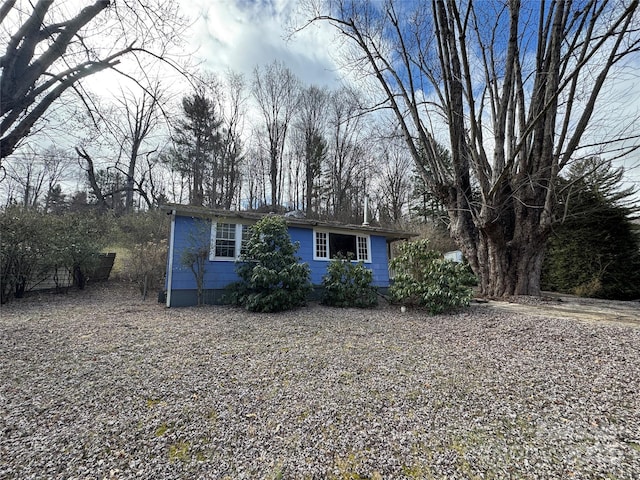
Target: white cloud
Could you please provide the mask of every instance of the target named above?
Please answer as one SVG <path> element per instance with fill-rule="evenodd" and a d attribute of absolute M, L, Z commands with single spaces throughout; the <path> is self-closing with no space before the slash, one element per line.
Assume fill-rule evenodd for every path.
<path fill-rule="evenodd" d="M 297 9 L 298 3 L 294 0 L 249 1 L 245 0 L 182 0 L 186 13 L 195 19 L 192 42 L 198 48 L 197 55 L 211 71 L 220 73 L 230 69 L 249 76 L 256 66 L 270 63 L 275 60 L 281 61 L 307 84 L 335 85 L 338 81 L 337 67 L 331 56 L 331 49 L 335 35 L 328 25 L 312 26 L 296 34 L 293 39 L 287 37 L 288 27 L 299 20 Z"/>
<path fill-rule="evenodd" d="M 640 150 L 636 149 L 640 141 L 640 60 L 640 56 L 634 55 L 625 64 L 613 70 L 604 87 L 598 99 L 590 126 L 585 133 L 581 143 L 588 146 L 576 153 L 584 155 L 597 155 L 614 160 L 614 166 L 622 166 L 625 170 L 622 188 L 633 187 L 637 189 L 636 201 L 640 202 Z"/>

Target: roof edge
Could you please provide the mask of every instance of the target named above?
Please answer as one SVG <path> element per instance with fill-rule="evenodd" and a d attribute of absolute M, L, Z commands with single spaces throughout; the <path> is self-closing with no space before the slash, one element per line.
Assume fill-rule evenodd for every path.
<path fill-rule="evenodd" d="M 367 225 L 363 225 L 349 224 L 312 219 L 289 217 L 280 214 L 243 211 L 219 210 L 196 206 L 176 204 L 165 204 L 160 206 L 160 209 L 169 213 L 175 211 L 176 215 L 188 216 L 211 219 L 218 218 L 230 218 L 257 221 L 269 215 L 276 215 L 284 218 L 288 225 L 312 228 L 316 227 L 320 228 L 345 230 L 350 231 L 364 232 L 381 235 L 388 239 L 399 240 L 408 239 L 419 236 L 417 233 Z"/>

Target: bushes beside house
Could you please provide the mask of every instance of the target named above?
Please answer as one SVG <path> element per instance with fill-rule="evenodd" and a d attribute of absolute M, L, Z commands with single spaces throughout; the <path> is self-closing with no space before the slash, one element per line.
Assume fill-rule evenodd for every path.
<path fill-rule="evenodd" d="M 475 282 L 475 278 L 467 265 L 445 260 L 439 252 L 432 250 L 428 239 L 404 243 L 399 246 L 399 255 L 389 263 L 396 273 L 394 282 L 389 291 L 392 300 L 403 305 L 424 307 L 432 314 L 438 314 L 458 308 L 468 306 L 472 296 L 472 286 Z"/>
<path fill-rule="evenodd" d="M 169 219 L 167 215 L 158 210 L 134 213 L 116 219 L 115 225 L 114 242 L 126 251 L 126 261 L 122 263 L 121 279 L 132 283 L 137 286 L 144 298 L 149 293 L 163 288 L 167 254 L 167 233 L 169 229 Z"/>
<path fill-rule="evenodd" d="M 87 281 L 92 281 L 100 264 L 103 251 L 117 251 L 121 263 L 113 270 L 117 279 L 135 284 L 143 294 L 162 288 L 166 264 L 168 219 L 167 215 L 159 211 L 140 212 L 120 217 L 104 214 L 64 212 L 59 214 L 45 213 L 36 209 L 14 205 L 0 210 L 0 299 L 4 303 L 31 290 L 42 289 L 43 284 L 62 293 L 72 285 L 81 289 Z"/>
<path fill-rule="evenodd" d="M 250 236 L 243 248 L 236 270 L 242 281 L 232 284 L 229 288 L 231 301 L 251 311 L 262 312 L 274 312 L 288 310 L 305 304 L 307 296 L 312 288 L 310 280 L 310 266 L 305 263 L 299 263 L 300 258 L 295 255 L 300 245 L 292 243 L 284 218 L 276 216 L 266 216 L 252 227 Z"/>
<path fill-rule="evenodd" d="M 302 263 L 295 254 L 299 246 L 292 243 L 284 220 L 280 217 L 270 216 L 263 219 L 253 226 L 236 269 L 241 281 L 230 286 L 228 298 L 231 302 L 256 312 L 273 312 L 286 310 L 305 304 L 307 296 L 311 289 L 309 265 Z M 440 253 L 431 249 L 428 240 L 402 244 L 399 248 L 399 256 L 390 262 L 396 273 L 394 284 L 389 288 L 392 301 L 407 305 L 424 307 L 433 315 L 468 305 L 472 296 L 472 287 L 476 280 L 468 266 L 445 260 Z M 321 302 L 326 305 L 341 307 L 371 307 L 377 305 L 377 289 L 372 285 L 373 273 L 360 262 L 354 263 L 348 258 L 336 258 L 330 262 L 322 282 L 323 292 Z"/>
<path fill-rule="evenodd" d="M 104 225 L 94 216 L 69 213 L 58 215 L 46 214 L 33 209 L 27 209 L 17 206 L 12 206 L 0 211 L 0 299 L 3 304 L 15 297 L 21 297 L 30 289 L 36 287 L 48 278 L 52 277 L 55 283 L 55 288 L 60 291 L 66 290 L 70 284 L 83 288 L 87 279 L 86 275 L 97 266 L 99 256 L 106 234 Z"/>
<path fill-rule="evenodd" d="M 365 267 L 363 262 L 353 263 L 351 257 L 338 257 L 329 262 L 326 275 L 324 275 L 322 283 L 323 290 L 321 303 L 331 306 L 342 307 L 369 308 L 378 305 L 377 289 L 373 284 L 373 274 L 371 270 Z"/>

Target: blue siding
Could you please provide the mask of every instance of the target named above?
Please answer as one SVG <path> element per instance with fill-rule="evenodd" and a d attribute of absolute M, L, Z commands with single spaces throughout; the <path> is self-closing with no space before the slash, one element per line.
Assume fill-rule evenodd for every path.
<path fill-rule="evenodd" d="M 311 283 L 319 286 L 322 282 L 322 278 L 327 271 L 327 266 L 330 260 L 313 260 L 313 229 L 296 227 L 290 227 L 289 232 L 292 240 L 300 242 L 300 249 L 297 256 L 301 257 L 303 262 L 307 262 L 311 268 Z M 365 263 L 364 266 L 373 271 L 373 284 L 377 287 L 389 287 L 389 270 L 387 256 L 387 242 L 385 238 L 377 235 L 371 235 L 371 263 Z"/>
<path fill-rule="evenodd" d="M 190 268 L 181 262 L 182 253 L 187 248 L 192 248 L 200 241 L 209 246 L 211 221 L 202 219 L 184 216 L 175 216 L 175 229 L 172 282 L 172 290 L 196 290 L 196 284 L 194 275 Z M 311 280 L 314 285 L 320 285 L 329 262 L 322 260 L 313 260 L 313 228 L 292 227 L 288 228 L 292 241 L 299 242 L 298 256 L 311 267 Z M 372 262 L 364 265 L 373 271 L 373 282 L 376 287 L 389 287 L 389 279 L 386 238 L 382 236 L 370 235 L 370 241 Z M 235 271 L 236 263 L 232 261 L 207 261 L 205 268 L 205 290 L 221 290 L 231 283 L 239 280 Z"/>
<path fill-rule="evenodd" d="M 300 248 L 298 251 L 298 256 L 311 267 L 311 280 L 314 285 L 320 285 L 322 282 L 322 278 L 326 273 L 329 260 L 314 260 L 313 243 L 313 230 L 299 227 L 290 227 L 289 230 L 292 240 L 300 242 Z M 373 271 L 373 284 L 378 287 L 389 287 L 389 278 L 387 252 L 387 246 L 385 237 L 372 235 L 370 237 L 372 262 L 363 264 Z"/>
<path fill-rule="evenodd" d="M 386 237 L 370 235 L 372 261 L 371 264 L 365 264 L 373 270 L 373 282 L 376 287 L 389 287 L 388 253 Z"/>
<path fill-rule="evenodd" d="M 207 249 L 210 243 L 211 221 L 207 220 L 180 216 L 176 216 L 173 273 L 173 289 L 196 289 L 196 283 L 194 275 L 188 266 L 182 264 L 181 260 L 182 252 L 188 248 L 192 248 L 200 242 L 206 243 Z M 212 261 L 207 261 L 205 265 L 204 289 L 222 289 L 229 284 L 239 279 L 235 271 L 235 261 Z"/>

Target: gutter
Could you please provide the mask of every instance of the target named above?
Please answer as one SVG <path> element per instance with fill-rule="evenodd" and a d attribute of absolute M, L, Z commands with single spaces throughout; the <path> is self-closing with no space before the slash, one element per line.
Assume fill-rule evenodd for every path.
<path fill-rule="evenodd" d="M 173 272 L 174 254 L 175 232 L 175 227 L 176 211 L 174 208 L 171 212 L 171 227 L 170 231 L 168 260 L 167 275 L 167 286 L 166 303 L 166 307 L 171 307 L 172 282 Z"/>

